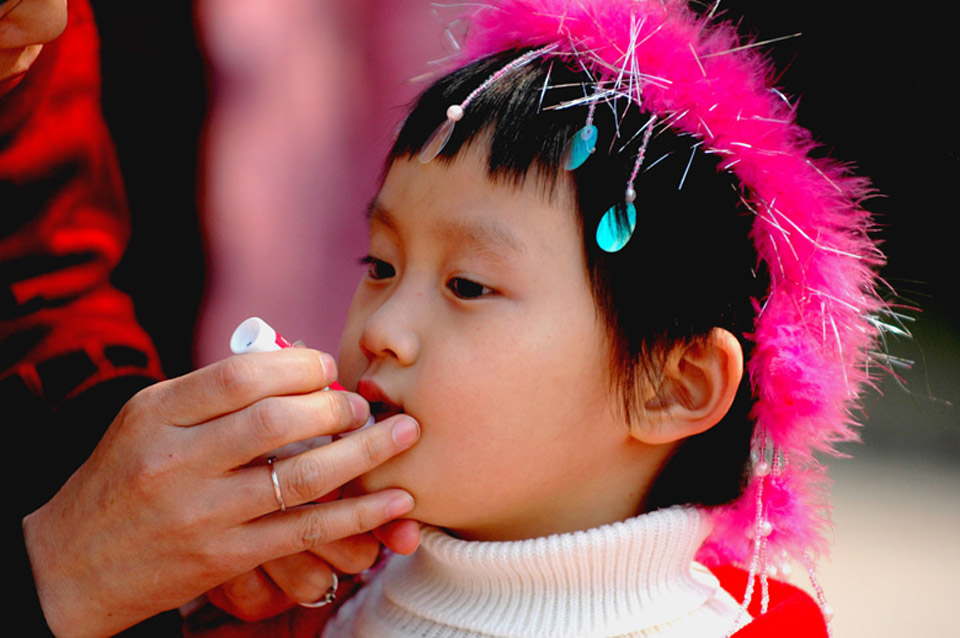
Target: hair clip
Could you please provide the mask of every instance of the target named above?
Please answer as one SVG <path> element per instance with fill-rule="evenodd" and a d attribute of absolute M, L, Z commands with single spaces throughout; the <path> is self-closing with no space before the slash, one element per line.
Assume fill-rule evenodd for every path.
<path fill-rule="evenodd" d="M 451 136 L 456 122 L 460 121 L 465 114 L 465 110 L 476 96 L 504 75 L 512 70 L 522 67 L 533 60 L 557 48 L 559 46 L 555 43 L 530 51 L 514 60 L 490 76 L 476 88 L 459 104 L 453 104 L 448 107 L 446 113 L 446 118 L 430 136 L 420 152 L 418 158 L 420 162 L 426 164 L 433 160 L 445 147 Z"/>
<path fill-rule="evenodd" d="M 634 182 L 644 159 L 647 147 L 651 138 L 656 119 L 656 115 L 652 115 L 644 126 L 645 130 L 637 157 L 625 191 L 625 213 L 619 213 L 616 205 L 610 207 L 601 218 L 596 231 L 596 243 L 604 251 L 610 253 L 618 252 L 628 243 L 636 227 L 636 211 L 635 207 L 636 193 L 634 186 Z"/>

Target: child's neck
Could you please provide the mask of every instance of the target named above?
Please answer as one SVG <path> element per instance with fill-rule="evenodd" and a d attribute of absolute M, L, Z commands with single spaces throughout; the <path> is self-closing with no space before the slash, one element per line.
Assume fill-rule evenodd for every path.
<path fill-rule="evenodd" d="M 673 445 L 653 446 L 629 440 L 623 447 L 621 458 L 612 459 L 602 472 L 594 471 L 583 476 L 583 480 L 573 489 L 560 494 L 548 494 L 533 506 L 527 504 L 507 518 L 480 519 L 472 522 L 469 528 L 442 526 L 449 535 L 462 540 L 491 542 L 524 540 L 586 530 L 630 519 L 646 511 L 645 501 L 653 482 L 672 451 Z M 577 468 L 570 468 L 571 473 L 577 473 Z"/>

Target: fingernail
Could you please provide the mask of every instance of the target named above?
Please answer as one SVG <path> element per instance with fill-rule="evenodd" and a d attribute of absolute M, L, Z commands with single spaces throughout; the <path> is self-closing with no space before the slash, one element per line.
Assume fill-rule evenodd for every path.
<path fill-rule="evenodd" d="M 336 363 L 331 354 L 320 352 L 319 357 L 320 363 L 323 370 L 325 379 L 329 379 L 331 380 L 335 378 L 336 368 Z"/>
<path fill-rule="evenodd" d="M 402 417 L 393 425 L 392 432 L 393 440 L 399 447 L 404 448 L 408 447 L 419 439 L 420 431 L 419 424 L 413 419 L 409 417 Z"/>
<path fill-rule="evenodd" d="M 410 512 L 413 508 L 415 504 L 412 496 L 406 493 L 400 493 L 393 496 L 388 502 L 386 508 L 386 518 L 392 519 L 403 515 Z"/>
<path fill-rule="evenodd" d="M 352 393 L 347 395 L 353 415 L 354 425 L 358 426 L 363 425 L 367 421 L 369 414 L 369 404 L 360 396 Z"/>

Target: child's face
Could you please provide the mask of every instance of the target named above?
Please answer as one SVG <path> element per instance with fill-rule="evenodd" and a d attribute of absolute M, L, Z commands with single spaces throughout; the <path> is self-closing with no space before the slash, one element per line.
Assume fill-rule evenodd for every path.
<path fill-rule="evenodd" d="M 409 489 L 418 504 L 411 517 L 475 539 L 511 539 L 581 529 L 635 515 L 651 473 L 642 469 L 645 447 L 632 439 L 617 410 L 619 399 L 611 389 L 607 333 L 590 291 L 572 195 L 563 187 L 550 200 L 533 177 L 520 186 L 498 184 L 488 180 L 483 149 L 467 148 L 449 165 L 403 160 L 392 165 L 374 205 L 370 222 L 370 268 L 355 293 L 340 349 L 341 383 L 368 398 L 378 419 L 402 410 L 419 420 L 423 437 L 414 448 L 358 480 L 364 491 L 394 486 Z"/>

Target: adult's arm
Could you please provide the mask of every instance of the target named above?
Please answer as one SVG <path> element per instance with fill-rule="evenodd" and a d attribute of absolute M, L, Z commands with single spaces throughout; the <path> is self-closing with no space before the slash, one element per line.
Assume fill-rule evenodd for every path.
<path fill-rule="evenodd" d="M 371 530 L 410 511 L 414 502 L 408 493 L 395 489 L 317 505 L 313 501 L 412 445 L 419 436 L 419 427 L 410 416 L 399 415 L 331 444 L 275 463 L 287 511 L 280 513 L 267 466 L 247 464 L 270 450 L 309 437 L 342 432 L 366 422 L 369 408 L 361 398 L 349 393 L 319 391 L 335 379 L 335 364 L 331 356 L 304 349 L 290 349 L 278 352 L 234 357 L 190 374 L 146 388 L 125 405 L 91 456 L 50 501 L 23 520 L 24 537 L 45 618 L 55 635 L 110 635 L 160 611 L 181 605 L 213 587 L 268 561 Z"/>

